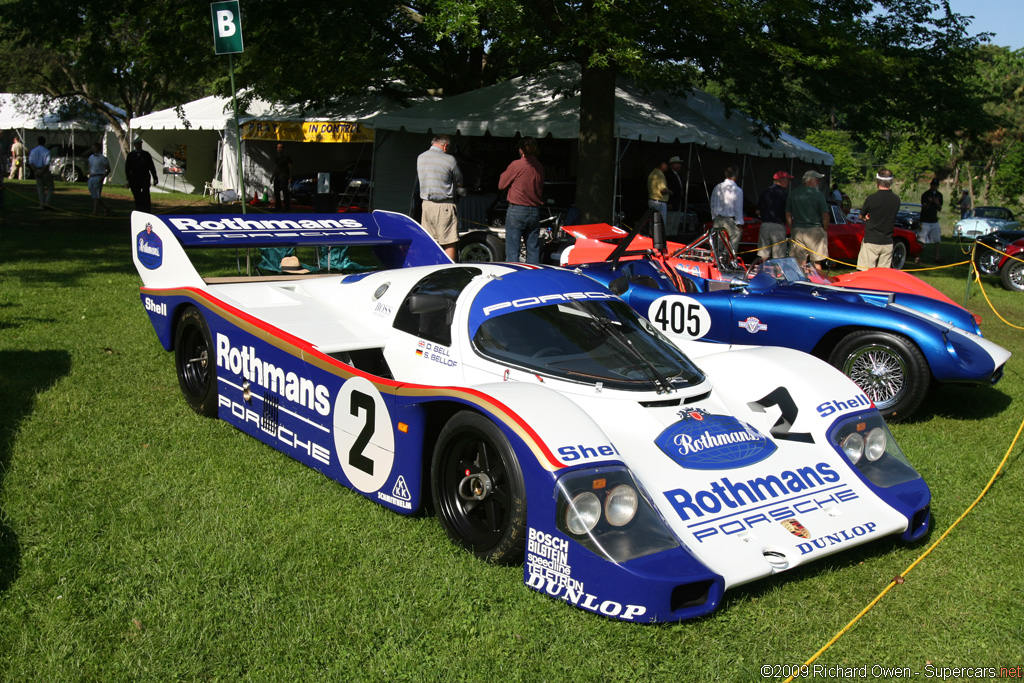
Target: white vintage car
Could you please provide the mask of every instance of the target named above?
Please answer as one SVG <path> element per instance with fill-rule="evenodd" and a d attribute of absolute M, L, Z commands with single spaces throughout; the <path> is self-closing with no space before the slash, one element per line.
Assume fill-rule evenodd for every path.
<path fill-rule="evenodd" d="M 453 264 L 415 221 L 397 214 L 160 216 L 136 212 L 132 218 L 133 257 L 142 281 L 141 300 L 163 346 L 173 353 L 182 394 L 196 412 L 223 420 L 390 510 L 411 515 L 430 502 L 449 538 L 485 560 L 523 564 L 526 586 L 585 610 L 627 621 L 676 621 L 713 612 L 726 590 L 889 535 L 915 541 L 929 529 L 930 490 L 901 451 L 879 413 L 860 389 L 833 367 L 799 351 L 670 341 L 602 285 L 568 270 L 493 263 Z M 254 274 L 245 264 L 285 249 L 291 272 Z M 214 268 L 214 276 L 201 276 L 195 264 Z"/>

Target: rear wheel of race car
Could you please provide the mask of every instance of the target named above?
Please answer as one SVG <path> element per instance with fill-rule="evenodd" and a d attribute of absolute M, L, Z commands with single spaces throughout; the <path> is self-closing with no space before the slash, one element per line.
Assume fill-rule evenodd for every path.
<path fill-rule="evenodd" d="M 526 534 L 526 494 L 521 469 L 507 438 L 495 424 L 480 414 L 463 410 L 453 416 L 440 433 L 433 453 L 430 478 L 434 506 L 441 524 L 452 541 L 470 550 L 480 559 L 503 564 L 515 564 L 522 560 Z"/>
<path fill-rule="evenodd" d="M 886 419 L 897 421 L 907 418 L 918 408 L 931 383 L 931 373 L 925 357 L 911 340 L 901 335 L 885 332 L 868 330 L 855 332 L 842 339 L 830 355 L 829 362 L 853 380 L 867 395 Z"/>
<path fill-rule="evenodd" d="M 891 267 L 897 270 L 902 270 L 907 261 L 909 249 L 908 244 L 904 241 L 898 239 L 894 240 L 893 247 Z"/>
<path fill-rule="evenodd" d="M 458 247 L 459 262 L 464 263 L 487 262 L 503 262 L 505 257 L 504 244 L 497 236 L 485 233 L 471 233 L 461 238 Z"/>
<path fill-rule="evenodd" d="M 192 305 L 183 310 L 178 319 L 175 335 L 174 349 L 177 375 L 182 393 L 186 401 L 193 410 L 201 415 L 212 417 L 217 415 L 217 397 L 214 349 L 209 328 L 199 310 Z"/>
<path fill-rule="evenodd" d="M 1001 281 L 1004 288 L 1013 291 L 1024 292 L 1024 262 L 1009 257 L 1000 272 Z M 1015 255 L 1017 259 L 1024 257 L 1024 252 Z"/>

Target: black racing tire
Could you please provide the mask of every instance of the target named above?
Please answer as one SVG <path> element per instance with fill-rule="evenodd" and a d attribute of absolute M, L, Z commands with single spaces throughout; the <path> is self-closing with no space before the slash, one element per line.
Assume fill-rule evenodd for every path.
<path fill-rule="evenodd" d="M 470 411 L 460 411 L 450 419 L 440 433 L 433 452 L 430 477 L 433 504 L 441 525 L 454 543 L 473 552 L 478 559 L 505 565 L 517 564 L 522 561 L 526 537 L 526 495 L 521 468 L 509 441 L 498 427 L 483 415 Z"/>
<path fill-rule="evenodd" d="M 479 232 L 467 234 L 460 239 L 458 247 L 459 262 L 464 263 L 489 262 L 500 262 L 505 260 L 504 242 L 495 235 Z"/>
<path fill-rule="evenodd" d="M 187 403 L 198 414 L 209 417 L 217 416 L 218 401 L 215 353 L 211 335 L 207 324 L 200 311 L 195 306 L 187 306 L 178 318 L 175 334 L 174 347 L 176 370 L 180 388 Z"/>
<path fill-rule="evenodd" d="M 924 355 L 910 339 L 898 334 L 872 330 L 864 330 L 850 333 L 838 343 L 830 355 L 829 362 L 856 383 L 867 395 L 886 419 L 894 422 L 909 418 L 918 408 L 931 384 L 931 373 Z"/>
<path fill-rule="evenodd" d="M 72 164 L 64 166 L 61 170 L 60 179 L 66 182 L 78 182 L 82 179 L 84 174 L 80 173 L 79 169 Z"/>
<path fill-rule="evenodd" d="M 1008 290 L 1020 292 L 1024 291 L 1024 261 L 1018 260 L 1017 259 L 1024 257 L 1024 252 L 1015 255 L 1016 258 L 1008 258 L 1000 271 L 1000 276 L 1003 287 Z"/>
<path fill-rule="evenodd" d="M 898 270 L 902 270 L 907 261 L 909 252 L 909 246 L 905 241 L 899 239 L 895 240 L 894 239 L 891 266 L 891 268 Z"/>
<path fill-rule="evenodd" d="M 979 273 L 983 275 L 994 276 L 999 274 L 999 262 L 1003 256 L 1000 253 L 992 249 L 981 246 L 976 248 L 975 261 L 975 265 Z"/>

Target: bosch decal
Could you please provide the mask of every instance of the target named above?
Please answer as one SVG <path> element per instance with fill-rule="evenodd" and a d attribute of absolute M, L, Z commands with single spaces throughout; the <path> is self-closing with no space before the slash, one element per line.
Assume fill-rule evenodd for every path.
<path fill-rule="evenodd" d="M 841 412 L 873 407 L 872 402 L 863 393 L 845 401 L 835 400 L 824 403 L 817 406 L 817 410 L 820 417 L 826 417 Z"/>
<path fill-rule="evenodd" d="M 655 444 L 676 463 L 688 469 L 709 470 L 738 468 L 764 460 L 777 450 L 777 445 L 753 427 L 731 416 L 710 414 L 706 411 L 688 408 L 679 413 L 681 420 L 666 428 L 655 440 Z"/>
<path fill-rule="evenodd" d="M 607 616 L 631 620 L 646 613 L 646 607 L 619 603 L 611 600 L 601 600 L 596 596 L 585 591 L 583 582 L 572 578 L 568 557 L 569 544 L 567 540 L 530 528 L 528 538 L 526 565 L 527 578 L 526 585 L 554 597 L 560 598 L 578 607 Z"/>
<path fill-rule="evenodd" d="M 330 391 L 326 386 L 314 383 L 308 379 L 258 358 L 252 346 L 234 347 L 228 337 L 221 333 L 217 333 L 216 343 L 217 365 L 256 384 L 269 391 L 279 394 L 291 402 L 302 405 L 324 416 L 330 415 Z"/>
<path fill-rule="evenodd" d="M 153 270 L 157 269 L 162 265 L 163 259 L 163 246 L 161 238 L 152 230 L 152 225 L 147 222 L 145 232 L 140 232 L 137 237 L 137 254 L 139 262 L 148 269 Z"/>
<path fill-rule="evenodd" d="M 738 322 L 739 327 L 747 330 L 748 332 L 753 334 L 759 331 L 764 331 L 768 329 L 767 324 L 762 323 L 757 317 L 751 316 Z"/>
<path fill-rule="evenodd" d="M 843 530 L 834 534 L 828 534 L 821 538 L 816 538 L 807 543 L 800 543 L 797 546 L 803 556 L 812 552 L 816 549 L 822 549 L 850 541 L 873 532 L 877 525 L 874 523 L 868 522 L 862 525 L 858 525 L 853 527 L 848 530 Z"/>

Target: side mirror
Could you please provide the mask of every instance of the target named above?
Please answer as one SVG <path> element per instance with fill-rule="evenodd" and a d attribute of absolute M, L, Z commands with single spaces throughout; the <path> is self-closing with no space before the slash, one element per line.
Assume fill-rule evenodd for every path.
<path fill-rule="evenodd" d="M 619 297 L 629 289 L 629 281 L 627 276 L 623 275 L 609 282 L 608 288 Z"/>
<path fill-rule="evenodd" d="M 414 294 L 409 297 L 409 311 L 416 315 L 431 313 L 446 310 L 449 304 L 449 300 L 442 296 L 434 294 Z"/>

